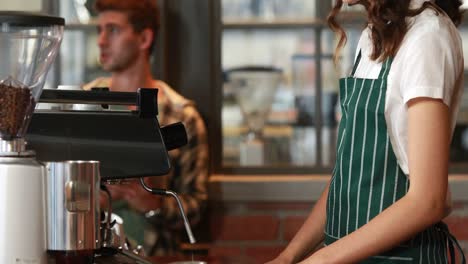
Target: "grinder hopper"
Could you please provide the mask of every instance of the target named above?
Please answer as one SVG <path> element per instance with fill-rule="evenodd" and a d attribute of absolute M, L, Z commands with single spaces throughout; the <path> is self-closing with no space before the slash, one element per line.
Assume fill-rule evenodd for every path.
<path fill-rule="evenodd" d="M 62 38 L 64 22 L 64 18 L 53 17 L 21 12 L 0 11 L 0 137 L 4 140 L 10 140 L 23 137 L 25 133 L 35 106 L 41 94 L 47 73 L 54 59 Z"/>

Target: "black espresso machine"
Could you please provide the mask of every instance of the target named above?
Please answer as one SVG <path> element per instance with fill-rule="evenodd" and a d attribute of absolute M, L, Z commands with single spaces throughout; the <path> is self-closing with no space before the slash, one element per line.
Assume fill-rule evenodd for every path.
<path fill-rule="evenodd" d="M 48 223 L 47 227 L 48 241 L 48 263 L 149 263 L 143 256 L 139 255 L 140 249 L 132 249 L 119 239 L 119 234 L 111 217 L 104 216 L 99 209 L 99 190 L 106 190 L 106 183 L 115 183 L 131 179 L 139 178 L 142 188 L 156 195 L 171 196 L 177 200 L 190 243 L 196 243 L 177 194 L 171 190 L 154 189 L 146 185 L 142 177 L 163 175 L 168 173 L 171 167 L 168 151 L 187 144 L 187 135 L 182 122 L 160 127 L 158 119 L 157 89 L 139 89 L 136 93 L 126 92 L 110 92 L 105 89 L 95 89 L 91 91 L 44 89 L 38 102 L 74 105 L 94 105 L 93 110 L 35 110 L 26 136 L 27 148 L 35 151 L 37 160 L 45 164 L 47 169 L 46 192 Z M 133 106 L 133 110 L 109 110 L 109 105 Z M 112 212 L 105 212 L 110 216 Z"/>

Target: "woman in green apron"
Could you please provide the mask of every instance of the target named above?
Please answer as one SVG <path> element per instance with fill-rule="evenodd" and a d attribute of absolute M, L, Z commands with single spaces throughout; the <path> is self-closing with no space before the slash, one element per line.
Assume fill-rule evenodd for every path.
<path fill-rule="evenodd" d="M 336 164 L 329 184 L 302 227 L 284 251 L 268 264 L 295 263 L 431 263 L 466 263 L 462 250 L 442 220 L 450 211 L 450 193 L 448 189 L 448 167 L 449 145 L 463 88 L 463 75 L 464 67 L 462 45 L 456 26 L 461 21 L 460 0 L 338 0 L 329 18 L 330 26 L 342 36 L 337 49 L 344 45 L 346 38 L 335 19 L 343 4 L 364 4 L 368 14 L 368 26 L 361 35 L 357 50 L 357 55 L 351 75 L 340 80 L 341 121 L 339 127 Z M 323 242 L 325 246 L 315 250 Z"/>

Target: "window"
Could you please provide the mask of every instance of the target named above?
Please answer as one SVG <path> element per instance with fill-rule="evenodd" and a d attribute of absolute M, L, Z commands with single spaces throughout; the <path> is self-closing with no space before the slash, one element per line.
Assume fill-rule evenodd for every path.
<path fill-rule="evenodd" d="M 334 160 L 337 117 L 336 112 L 339 73 L 332 61 L 332 51 L 330 47 L 334 37 L 317 18 L 317 2 L 308 0 L 277 1 L 273 0 L 222 0 L 223 23 L 222 44 L 222 68 L 224 75 L 222 113 L 222 168 L 252 168 L 270 170 L 299 168 L 330 168 Z M 269 69 L 269 73 L 264 72 Z"/>

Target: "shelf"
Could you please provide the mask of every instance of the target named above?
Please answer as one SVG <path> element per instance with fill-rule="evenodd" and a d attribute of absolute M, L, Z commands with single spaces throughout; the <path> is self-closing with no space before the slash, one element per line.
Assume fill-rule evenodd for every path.
<path fill-rule="evenodd" d="M 231 19 L 225 19 L 223 23 L 223 28 L 226 29 L 280 29 L 303 28 L 309 28 L 322 27 L 327 25 L 324 21 L 317 19 L 277 19 L 269 21 L 262 19 L 247 19 L 243 20 Z"/>
<path fill-rule="evenodd" d="M 224 19 L 222 26 L 223 26 L 223 29 L 280 29 L 303 28 L 313 28 L 328 27 L 327 22 L 323 20 L 315 18 L 293 19 L 280 19 L 268 20 L 256 18 L 250 19 Z M 367 20 L 365 12 L 357 11 L 344 11 L 339 14 L 338 18 L 338 22 L 344 26 L 351 25 L 360 24 L 364 24 Z"/>
<path fill-rule="evenodd" d="M 343 26 L 352 25 L 361 25 L 367 22 L 367 16 L 366 12 L 362 11 L 344 11 L 339 14 L 338 18 L 338 22 Z M 468 27 L 468 17 L 464 16 L 460 25 L 460 27 Z M 465 11 L 468 10 L 468 9 L 464 9 Z"/>
<path fill-rule="evenodd" d="M 87 23 L 72 22 L 67 24 L 65 24 L 65 30 L 76 30 L 85 31 L 96 30 L 98 23 L 97 25 L 97 21 L 93 20 Z"/>

